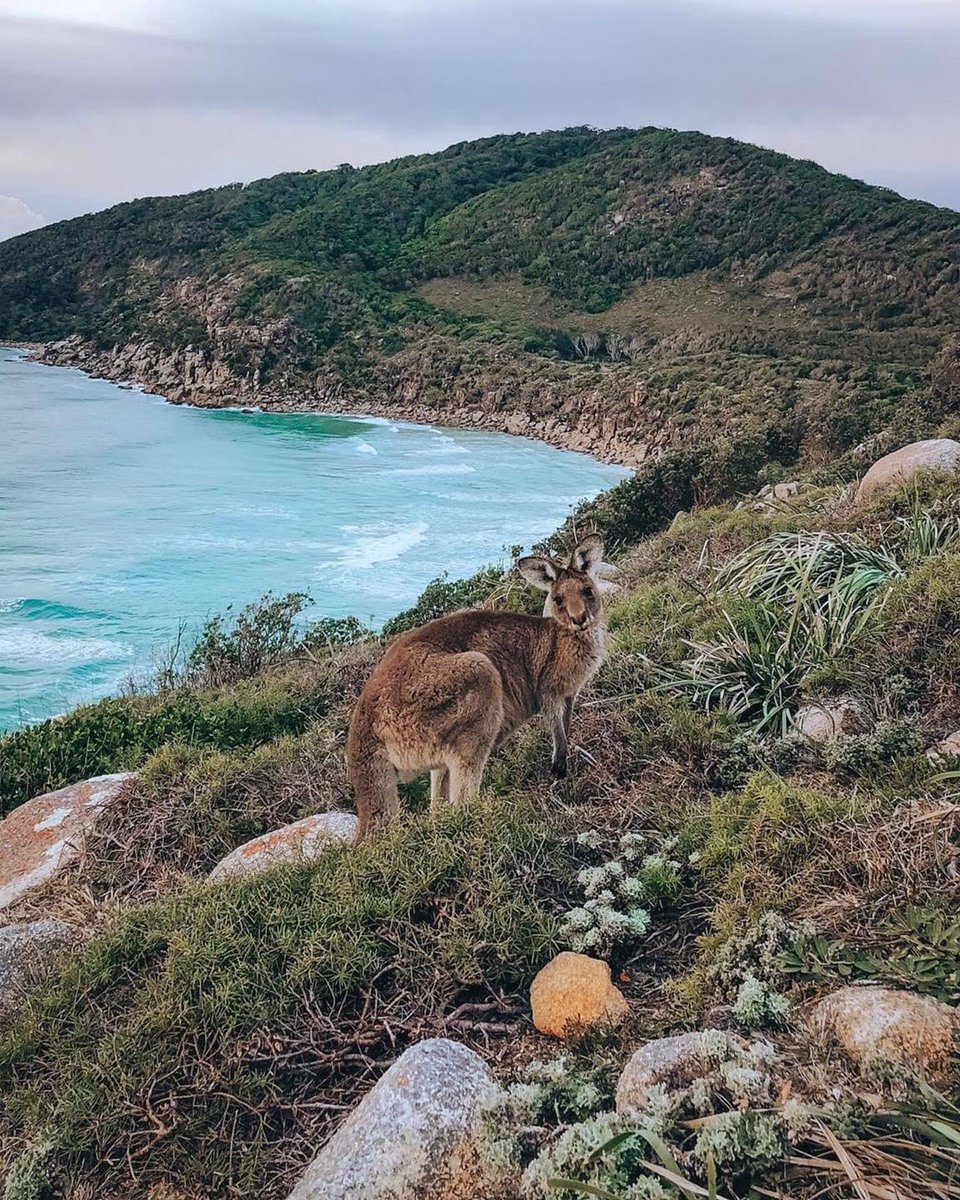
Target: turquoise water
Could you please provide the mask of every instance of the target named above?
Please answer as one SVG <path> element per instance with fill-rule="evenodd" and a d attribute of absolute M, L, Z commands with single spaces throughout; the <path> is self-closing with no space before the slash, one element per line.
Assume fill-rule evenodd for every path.
<path fill-rule="evenodd" d="M 445 571 L 455 578 L 502 557 L 504 546 L 535 541 L 557 527 L 575 502 L 613 485 L 624 472 L 526 439 L 371 420 L 183 408 L 73 371 L 34 364 L 15 351 L 0 349 L 0 731 L 46 717 L 148 675 L 183 623 L 194 632 L 212 613 L 253 601 L 266 592 L 307 591 L 315 601 L 313 615 L 355 615 L 375 625 L 414 600 L 427 582 Z"/>

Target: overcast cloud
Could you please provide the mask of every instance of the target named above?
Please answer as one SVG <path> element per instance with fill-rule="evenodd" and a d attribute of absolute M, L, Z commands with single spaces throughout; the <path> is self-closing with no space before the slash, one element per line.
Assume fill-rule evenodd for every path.
<path fill-rule="evenodd" d="M 588 123 L 603 126 L 657 124 L 736 136 L 822 162 L 827 167 L 960 209 L 960 0 L 368 0 L 198 0 L 0 0 L 0 237 L 34 225 L 140 195 L 177 192 L 289 170 L 374 161 L 489 133 Z"/>

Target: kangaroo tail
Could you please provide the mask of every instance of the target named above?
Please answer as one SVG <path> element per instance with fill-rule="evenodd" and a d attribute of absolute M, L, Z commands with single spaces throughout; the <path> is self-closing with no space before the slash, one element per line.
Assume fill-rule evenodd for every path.
<path fill-rule="evenodd" d="M 347 751 L 348 774 L 353 788 L 358 819 L 356 842 L 360 842 L 369 831 L 396 816 L 399 810 L 399 795 L 397 787 L 397 773 L 389 759 L 383 744 L 373 731 L 370 715 L 361 699 L 354 713 L 348 736 Z"/>

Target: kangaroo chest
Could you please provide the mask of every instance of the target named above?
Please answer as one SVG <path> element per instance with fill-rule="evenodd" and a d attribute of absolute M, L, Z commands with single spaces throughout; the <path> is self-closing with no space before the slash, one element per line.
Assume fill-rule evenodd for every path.
<path fill-rule="evenodd" d="M 594 632 L 590 638 L 564 637 L 559 641 L 555 652 L 544 665 L 537 689 L 539 702 L 538 709 L 542 710 L 554 707 L 557 703 L 577 695 L 596 673 L 602 664 L 605 654 L 605 631 L 601 629 Z"/>

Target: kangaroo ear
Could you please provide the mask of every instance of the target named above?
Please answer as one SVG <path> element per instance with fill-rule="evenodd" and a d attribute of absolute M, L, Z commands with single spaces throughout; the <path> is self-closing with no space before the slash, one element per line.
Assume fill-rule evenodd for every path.
<path fill-rule="evenodd" d="M 603 542 L 598 534 L 590 534 L 581 540 L 571 555 L 570 566 L 575 569 L 592 575 L 603 560 Z"/>
<path fill-rule="evenodd" d="M 552 583 L 558 578 L 559 571 L 556 565 L 548 558 L 536 556 L 528 556 L 518 560 L 517 567 L 522 576 L 534 586 L 543 591 L 549 591 Z"/>

